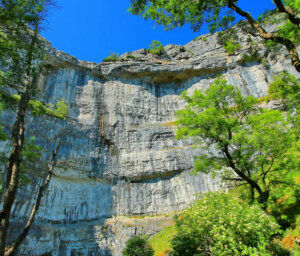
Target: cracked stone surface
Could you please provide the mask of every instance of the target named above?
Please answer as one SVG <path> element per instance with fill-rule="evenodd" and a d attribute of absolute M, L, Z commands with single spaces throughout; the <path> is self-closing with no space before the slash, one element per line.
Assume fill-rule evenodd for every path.
<path fill-rule="evenodd" d="M 88 255 L 107 255 L 120 256 L 126 241 L 135 234 L 153 235 L 165 226 L 170 225 L 170 217 L 160 217 L 146 218 L 141 221 L 129 217 L 137 215 L 163 215 L 173 213 L 189 206 L 200 193 L 219 189 L 221 184 L 209 176 L 200 174 L 194 177 L 190 173 L 193 167 L 193 156 L 197 155 L 197 150 L 192 147 L 193 141 L 176 141 L 175 136 L 175 112 L 184 107 L 184 102 L 179 98 L 184 89 L 191 93 L 196 89 L 206 89 L 217 75 L 224 74 L 230 84 L 240 88 L 245 95 L 265 96 L 272 76 L 284 70 L 299 76 L 291 65 L 286 51 L 282 49 L 280 53 L 267 59 L 268 65 L 262 65 L 260 61 L 242 62 L 242 54 L 249 50 L 248 36 L 239 31 L 241 50 L 230 57 L 219 43 L 215 35 L 206 35 L 206 40 L 199 38 L 183 46 L 173 45 L 165 45 L 165 53 L 158 57 L 143 49 L 121 55 L 120 61 L 100 64 L 80 61 L 74 57 L 56 50 L 46 43 L 51 57 L 39 81 L 40 98 L 47 103 L 54 103 L 62 98 L 66 99 L 70 112 L 67 120 L 59 120 L 48 117 L 39 117 L 27 116 L 27 136 L 36 136 L 36 141 L 43 149 L 43 158 L 31 172 L 34 177 L 33 182 L 22 189 L 13 210 L 13 221 L 10 233 L 14 237 L 29 213 L 33 200 L 46 168 L 57 138 L 61 138 L 62 144 L 55 173 L 41 203 L 34 226 L 18 255 L 51 255 L 55 256 Z M 12 125 L 13 114 L 5 111 L 0 118 L 6 130 Z M 1 143 L 2 152 L 7 150 L 8 144 Z M 263 54 L 266 49 L 262 46 L 259 53 Z M 130 54 L 135 57 L 127 58 Z"/>

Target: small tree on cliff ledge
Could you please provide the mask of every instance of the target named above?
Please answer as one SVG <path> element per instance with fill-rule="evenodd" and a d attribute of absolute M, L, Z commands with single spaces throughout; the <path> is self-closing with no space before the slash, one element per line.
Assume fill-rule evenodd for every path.
<path fill-rule="evenodd" d="M 300 13 L 300 0 L 273 0 L 277 8 L 275 13 L 283 13 L 286 15 L 285 24 L 282 28 L 278 27 L 278 32 L 267 32 L 260 22 L 256 21 L 249 12 L 247 12 L 238 7 L 238 0 L 207 0 L 203 1 L 197 0 L 163 0 L 159 1 L 155 0 L 131 0 L 130 12 L 135 15 L 140 15 L 147 19 L 154 19 L 159 25 L 163 25 L 167 29 L 171 29 L 175 27 L 179 27 L 185 24 L 191 24 L 191 26 L 194 31 L 198 31 L 204 22 L 209 24 L 210 33 L 221 29 L 225 29 L 234 24 L 236 18 L 235 13 L 246 19 L 256 33 L 263 39 L 284 45 L 289 52 L 293 64 L 297 71 L 300 72 L 300 60 L 295 45 L 299 43 L 299 33 L 300 19 L 298 16 Z"/>
<path fill-rule="evenodd" d="M 188 104 L 186 108 L 177 112 L 179 128 L 177 134 L 177 139 L 192 137 L 195 139 L 195 143 L 202 149 L 202 153 L 195 158 L 195 172 L 211 173 L 214 175 L 219 174 L 226 180 L 233 181 L 238 185 L 246 185 L 250 187 L 252 201 L 256 198 L 266 207 L 272 185 L 282 182 L 285 172 L 297 171 L 296 155 L 289 152 L 296 140 L 296 133 L 292 125 L 287 122 L 283 113 L 277 110 L 270 110 L 259 108 L 257 99 L 251 96 L 243 97 L 238 89 L 231 85 L 227 85 L 226 80 L 221 76 L 205 91 L 196 90 L 192 96 L 188 96 L 186 92 L 182 96 Z"/>

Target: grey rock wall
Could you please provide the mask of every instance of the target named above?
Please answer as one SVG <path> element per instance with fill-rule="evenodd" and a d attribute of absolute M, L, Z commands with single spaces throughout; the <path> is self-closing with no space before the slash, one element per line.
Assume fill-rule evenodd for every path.
<path fill-rule="evenodd" d="M 193 141 L 175 141 L 174 112 L 184 107 L 184 102 L 179 98 L 183 90 L 206 89 L 218 74 L 224 74 L 230 83 L 240 88 L 245 95 L 263 96 L 267 93 L 268 85 L 273 75 L 285 70 L 298 75 L 290 64 L 286 51 L 282 50 L 267 61 L 268 65 L 263 65 L 258 61 L 241 63 L 242 53 L 248 50 L 247 36 L 239 32 L 242 48 L 239 53 L 229 56 L 218 42 L 215 35 L 208 35 L 206 41 L 199 39 L 191 42 L 184 46 L 169 45 L 165 47 L 165 55 L 159 56 L 151 55 L 144 49 L 122 55 L 122 61 L 99 64 L 79 61 L 70 55 L 57 51 L 49 46 L 52 56 L 39 81 L 40 97 L 46 102 L 53 103 L 65 97 L 70 110 L 68 120 L 58 120 L 48 117 L 27 117 L 27 135 L 36 137 L 38 144 L 44 148 L 43 159 L 32 172 L 37 178 L 19 193 L 18 201 L 13 210 L 13 223 L 10 231 L 13 238 L 28 215 L 40 180 L 45 174 L 46 167 L 57 138 L 61 138 L 62 143 L 54 176 L 43 198 L 34 226 L 18 255 L 107 255 L 120 256 L 126 241 L 135 234 L 143 234 L 153 235 L 170 222 L 168 217 L 156 217 L 143 219 L 142 223 L 136 220 L 130 219 L 119 221 L 116 216 L 153 215 L 170 214 L 188 207 L 196 198 L 198 193 L 220 189 L 221 184 L 207 175 L 190 176 L 190 172 L 193 167 L 193 158 L 198 152 L 192 148 Z M 13 120 L 13 113 L 4 113 L 0 119 L 8 130 Z M 2 150 L 7 150 L 7 145 L 2 144 Z M 261 55 L 267 50 L 261 47 Z M 126 58 L 131 54 L 136 58 Z"/>

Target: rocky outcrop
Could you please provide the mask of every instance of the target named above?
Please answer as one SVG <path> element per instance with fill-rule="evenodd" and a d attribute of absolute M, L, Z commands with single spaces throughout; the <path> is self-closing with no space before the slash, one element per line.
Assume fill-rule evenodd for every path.
<path fill-rule="evenodd" d="M 175 139 L 174 113 L 185 106 L 180 97 L 182 91 L 207 88 L 217 75 L 224 74 L 230 83 L 240 88 L 244 94 L 260 97 L 266 94 L 271 77 L 284 69 L 297 75 L 290 63 L 285 50 L 268 58 L 264 65 L 258 60 L 248 62 L 242 61 L 242 54 L 248 52 L 250 45 L 246 35 L 239 31 L 241 48 L 237 54 L 229 56 L 218 42 L 216 35 L 206 35 L 205 40 L 198 38 L 184 46 L 170 45 L 165 46 L 165 53 L 157 57 L 143 49 L 122 55 L 120 61 L 100 64 L 80 61 L 73 57 L 48 46 L 51 57 L 39 81 L 40 98 L 47 103 L 53 103 L 62 98 L 66 99 L 70 112 L 67 120 L 58 120 L 48 117 L 39 117 L 27 116 L 27 135 L 37 137 L 37 143 L 44 148 L 42 161 L 31 171 L 37 178 L 21 191 L 13 211 L 14 220 L 10 231 L 12 237 L 20 227 L 25 216 L 29 214 L 31 204 L 40 181 L 57 138 L 61 138 L 62 143 L 54 176 L 49 187 L 44 196 L 34 225 L 26 241 L 20 250 L 20 255 L 120 255 L 126 241 L 131 236 L 142 233 L 151 235 L 170 223 L 169 217 L 157 217 L 138 219 L 127 219 L 131 216 L 160 215 L 169 214 L 187 207 L 193 202 L 199 193 L 219 189 L 220 184 L 207 175 L 192 176 L 193 158 L 198 152 L 193 147 L 193 141 L 179 141 Z M 8 130 L 12 123 L 12 113 L 6 112 L 1 116 L 1 121 Z M 263 55 L 266 49 L 261 47 L 258 54 Z M 115 216 L 127 216 L 126 220 Z M 1 145 L 6 150 L 7 145 Z"/>

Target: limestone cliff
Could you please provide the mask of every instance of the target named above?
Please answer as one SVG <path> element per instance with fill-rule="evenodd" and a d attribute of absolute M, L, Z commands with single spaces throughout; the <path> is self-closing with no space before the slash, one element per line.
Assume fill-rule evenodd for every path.
<path fill-rule="evenodd" d="M 207 35 L 205 40 L 199 38 L 183 46 L 167 45 L 162 56 L 151 55 L 144 49 L 122 55 L 120 61 L 100 64 L 80 61 L 69 55 L 49 47 L 52 56 L 40 78 L 39 84 L 40 96 L 44 102 L 50 103 L 65 98 L 70 110 L 68 120 L 58 120 L 48 117 L 27 117 L 27 136 L 35 136 L 38 142 L 44 149 L 43 161 L 36 166 L 35 176 L 42 177 L 56 139 L 61 138 L 62 142 L 55 174 L 48 189 L 43 198 L 34 226 L 20 251 L 20 255 L 108 255 L 119 256 L 126 241 L 131 235 L 143 233 L 151 235 L 170 223 L 170 217 L 161 217 L 129 218 L 138 215 L 164 215 L 183 209 L 192 203 L 198 193 L 218 189 L 220 185 L 207 175 L 190 176 L 190 172 L 193 166 L 193 156 L 198 153 L 192 147 L 192 141 L 175 141 L 174 112 L 185 106 L 180 97 L 181 92 L 185 90 L 192 91 L 196 89 L 208 87 L 217 75 L 224 74 L 230 83 L 240 88 L 245 95 L 249 94 L 260 97 L 266 94 L 271 77 L 284 69 L 297 75 L 284 50 L 269 57 L 263 66 L 259 60 L 248 62 L 243 60 L 241 55 L 249 50 L 250 44 L 247 40 L 248 35 L 239 32 L 241 48 L 238 53 L 229 56 L 218 42 L 215 35 Z M 28 213 L 40 179 L 37 179 L 20 192 L 18 201 L 13 210 L 12 237 Z M 1 121 L 9 129 L 12 123 L 12 112 L 2 114 Z M 266 49 L 261 46 L 258 54 L 263 55 Z"/>

